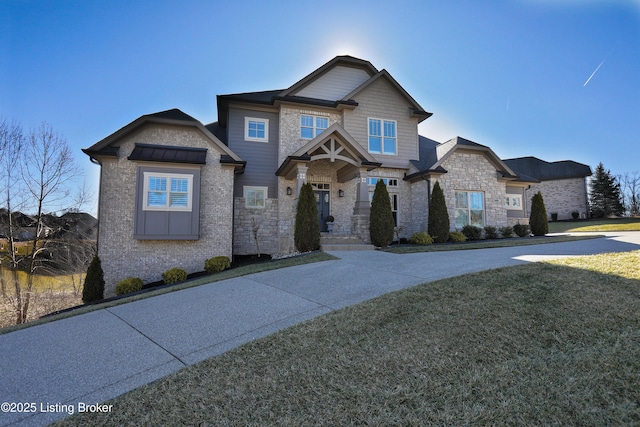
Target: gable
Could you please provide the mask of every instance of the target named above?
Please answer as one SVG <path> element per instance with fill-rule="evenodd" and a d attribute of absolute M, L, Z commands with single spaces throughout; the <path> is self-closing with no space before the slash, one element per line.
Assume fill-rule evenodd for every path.
<path fill-rule="evenodd" d="M 371 77 L 368 72 L 361 68 L 337 65 L 327 72 L 298 91 L 290 94 L 295 96 L 331 100 L 341 100 Z"/>

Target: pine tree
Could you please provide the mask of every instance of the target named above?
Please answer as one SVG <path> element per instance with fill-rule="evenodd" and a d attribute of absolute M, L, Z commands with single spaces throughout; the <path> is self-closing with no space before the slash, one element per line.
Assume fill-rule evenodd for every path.
<path fill-rule="evenodd" d="M 591 181 L 590 186 L 590 203 L 591 215 L 594 217 L 602 217 L 612 215 L 616 215 L 621 216 L 624 212 L 624 207 L 622 201 L 620 185 L 615 177 L 611 174 L 609 170 L 605 170 L 601 161 L 596 168 L 594 176 Z"/>
<path fill-rule="evenodd" d="M 294 243 L 299 252 L 305 252 L 317 250 L 320 244 L 320 227 L 318 217 L 317 205 L 315 200 L 312 187 L 310 183 L 304 183 L 301 189 L 296 211 L 296 220 L 294 234 Z"/>
<path fill-rule="evenodd" d="M 104 289 L 105 285 L 104 276 L 99 257 L 95 255 L 88 268 L 85 278 L 82 299 L 84 303 L 89 303 L 101 300 L 104 298 Z"/>
<path fill-rule="evenodd" d="M 370 237 L 373 245 L 381 247 L 387 247 L 393 240 L 395 223 L 394 222 L 389 194 L 383 180 L 379 179 L 376 184 L 370 211 Z"/>
<path fill-rule="evenodd" d="M 530 216 L 530 225 L 531 233 L 537 236 L 545 236 L 548 232 L 548 221 L 546 209 L 544 203 L 543 196 L 539 190 L 532 198 L 532 204 Z"/>
<path fill-rule="evenodd" d="M 435 242 L 440 243 L 446 242 L 449 238 L 450 224 L 444 193 L 439 184 L 436 180 L 431 196 L 428 212 L 428 232 L 433 238 Z"/>

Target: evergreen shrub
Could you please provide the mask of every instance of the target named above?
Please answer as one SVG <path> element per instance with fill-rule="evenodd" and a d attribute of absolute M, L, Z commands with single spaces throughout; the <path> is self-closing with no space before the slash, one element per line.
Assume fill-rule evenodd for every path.
<path fill-rule="evenodd" d="M 230 268 L 230 259 L 225 256 L 218 256 L 205 260 L 205 269 L 209 274 L 222 271 L 226 269 Z"/>
<path fill-rule="evenodd" d="M 171 284 L 187 280 L 187 273 L 185 270 L 178 268 L 173 268 L 164 272 L 162 275 L 163 280 L 165 284 Z"/>
<path fill-rule="evenodd" d="M 499 238 L 499 234 L 497 228 L 493 226 L 486 226 L 484 227 L 485 237 L 487 239 L 497 239 Z"/>
<path fill-rule="evenodd" d="M 302 185 L 296 209 L 296 219 L 294 231 L 294 242 L 298 251 L 303 252 L 307 252 L 317 250 L 320 245 L 320 228 L 317 207 L 313 192 L 313 188 L 309 182 Z"/>
<path fill-rule="evenodd" d="M 369 222 L 371 243 L 376 246 L 381 247 L 387 247 L 393 241 L 395 225 L 388 192 L 383 180 L 379 179 L 376 184 L 370 211 L 370 224 Z"/>
<path fill-rule="evenodd" d="M 509 226 L 499 227 L 499 231 L 503 239 L 504 238 L 510 238 L 513 236 L 514 232 L 513 227 Z"/>
<path fill-rule="evenodd" d="M 104 288 L 105 286 L 104 275 L 99 257 L 95 254 L 88 268 L 85 278 L 82 297 L 83 303 L 89 303 L 101 300 L 104 298 Z"/>
<path fill-rule="evenodd" d="M 530 232 L 529 226 L 525 224 L 522 224 L 518 223 L 513 226 L 513 231 L 520 237 L 524 237 L 529 236 Z"/>
<path fill-rule="evenodd" d="M 117 283 L 116 288 L 116 294 L 119 295 L 127 294 L 141 290 L 143 286 L 143 281 L 139 278 L 135 278 L 131 277 L 122 280 Z"/>
<path fill-rule="evenodd" d="M 456 231 L 455 232 L 451 232 L 449 233 L 449 237 L 451 241 L 459 243 L 464 242 L 468 239 L 466 237 L 462 232 Z"/>
<path fill-rule="evenodd" d="M 429 205 L 428 216 L 428 231 L 429 235 L 433 236 L 433 240 L 437 243 L 443 243 L 447 241 L 449 237 L 450 223 L 443 190 L 441 188 L 439 182 L 436 181 L 432 191 L 431 198 Z"/>
<path fill-rule="evenodd" d="M 468 240 L 480 240 L 482 236 L 482 229 L 476 226 L 470 225 L 468 224 L 464 226 L 463 225 L 462 232 Z"/>
<path fill-rule="evenodd" d="M 417 232 L 412 235 L 409 240 L 411 244 L 424 245 L 430 245 L 434 243 L 434 241 L 431 236 L 426 233 L 427 232 Z"/>
<path fill-rule="evenodd" d="M 532 205 L 530 215 L 530 220 L 529 222 L 531 233 L 537 236 L 545 236 L 548 232 L 548 222 L 546 209 L 544 203 L 543 196 L 539 190 L 532 198 Z M 557 219 L 557 213 L 556 216 Z"/>

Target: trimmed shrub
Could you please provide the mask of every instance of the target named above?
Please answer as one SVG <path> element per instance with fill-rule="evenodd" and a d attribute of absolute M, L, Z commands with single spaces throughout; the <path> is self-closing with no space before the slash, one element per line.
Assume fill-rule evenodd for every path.
<path fill-rule="evenodd" d="M 178 268 L 173 268 L 164 272 L 162 275 L 163 280 L 165 284 L 171 284 L 187 280 L 187 273 L 185 270 Z"/>
<path fill-rule="evenodd" d="M 468 240 L 480 240 L 482 235 L 482 229 L 476 226 L 470 225 L 466 225 L 462 228 L 462 232 Z"/>
<path fill-rule="evenodd" d="M 425 232 L 418 232 L 413 234 L 410 238 L 410 243 L 420 245 L 430 245 L 434 243 L 434 241 L 430 235 L 429 235 Z"/>
<path fill-rule="evenodd" d="M 143 281 L 139 278 L 135 278 L 131 277 L 122 280 L 117 283 L 116 288 L 116 294 L 119 295 L 127 294 L 141 290 L 143 286 Z"/>
<path fill-rule="evenodd" d="M 438 243 L 442 243 L 447 241 L 449 237 L 449 231 L 450 227 L 449 218 L 443 191 L 440 186 L 439 182 L 436 181 L 431 196 L 428 213 L 428 231 L 429 235 L 433 236 L 433 240 Z"/>
<path fill-rule="evenodd" d="M 388 192 L 383 180 L 379 179 L 376 184 L 370 211 L 369 226 L 371 242 L 374 245 L 380 247 L 387 247 L 393 241 L 395 225 Z"/>
<path fill-rule="evenodd" d="M 525 237 L 530 235 L 530 230 L 528 225 L 518 223 L 513 226 L 513 231 L 520 237 Z"/>
<path fill-rule="evenodd" d="M 548 232 L 548 223 L 547 214 L 542 194 L 538 191 L 532 198 L 532 204 L 529 223 L 530 225 L 531 233 L 537 236 L 545 236 Z M 556 218 L 557 220 L 557 213 Z"/>
<path fill-rule="evenodd" d="M 465 235 L 461 232 L 457 231 L 453 232 L 451 232 L 449 233 L 449 237 L 451 241 L 460 243 L 461 242 L 465 242 L 467 239 Z"/>
<path fill-rule="evenodd" d="M 510 238 L 513 236 L 514 232 L 513 227 L 509 226 L 504 226 L 506 227 L 500 227 L 499 230 L 500 233 L 503 238 Z"/>
<path fill-rule="evenodd" d="M 87 270 L 85 278 L 82 297 L 82 301 L 85 303 L 89 303 L 101 300 L 104 298 L 104 288 L 105 286 L 104 275 L 99 257 L 95 254 Z"/>
<path fill-rule="evenodd" d="M 213 273 L 222 271 L 226 269 L 230 268 L 230 259 L 225 256 L 218 256 L 205 260 L 205 270 L 209 273 Z"/>
<path fill-rule="evenodd" d="M 572 210 L 571 215 L 574 220 L 577 220 L 579 217 L 579 212 L 577 211 L 573 211 Z"/>
<path fill-rule="evenodd" d="M 486 226 L 484 227 L 485 237 L 487 239 L 498 239 L 499 237 L 498 231 L 496 227 L 492 226 Z"/>
<path fill-rule="evenodd" d="M 298 251 L 303 252 L 307 252 L 317 250 L 320 245 L 320 224 L 319 224 L 317 207 L 313 192 L 313 188 L 309 182 L 302 185 L 296 209 L 296 219 L 294 233 L 294 242 Z"/>

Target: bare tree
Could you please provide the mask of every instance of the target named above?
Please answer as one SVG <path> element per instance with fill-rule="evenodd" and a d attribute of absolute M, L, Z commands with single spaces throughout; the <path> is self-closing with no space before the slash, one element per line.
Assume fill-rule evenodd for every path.
<path fill-rule="evenodd" d="M 624 204 L 626 208 L 627 212 L 630 216 L 636 216 L 640 215 L 640 171 L 635 171 L 630 173 L 626 173 L 618 177 L 618 181 L 620 182 L 624 199 Z"/>

